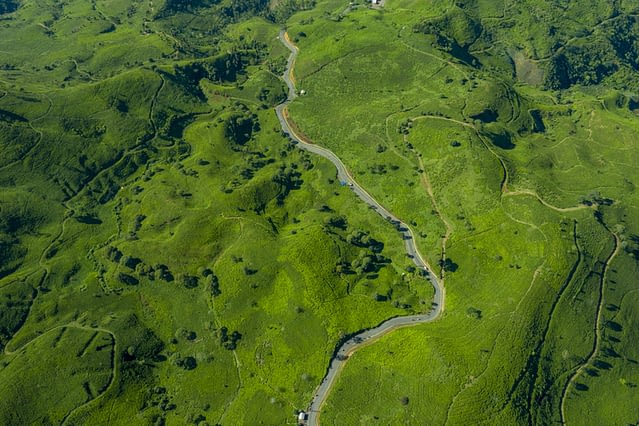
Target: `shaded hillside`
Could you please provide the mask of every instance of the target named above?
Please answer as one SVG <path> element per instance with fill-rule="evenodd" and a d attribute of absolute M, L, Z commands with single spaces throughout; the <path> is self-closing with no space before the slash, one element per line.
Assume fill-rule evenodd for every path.
<path fill-rule="evenodd" d="M 5 14 L 7 14 L 13 12 L 19 8 L 20 4 L 17 0 L 0 0 L 0 15 Z"/>

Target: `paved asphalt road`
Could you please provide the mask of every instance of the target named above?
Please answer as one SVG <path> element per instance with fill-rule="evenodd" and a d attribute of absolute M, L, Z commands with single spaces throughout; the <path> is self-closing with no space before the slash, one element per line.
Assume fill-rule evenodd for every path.
<path fill-rule="evenodd" d="M 425 314 L 397 317 L 385 321 L 376 327 L 360 333 L 352 337 L 341 345 L 329 366 L 325 377 L 316 391 L 308 409 L 308 415 L 307 424 L 315 426 L 319 424 L 319 416 L 321 407 L 327 398 L 338 376 L 351 354 L 361 347 L 371 343 L 382 336 L 398 328 L 434 321 L 442 312 L 444 308 L 444 289 L 426 261 L 422 257 L 416 246 L 412 229 L 386 209 L 355 181 L 341 160 L 331 151 L 318 145 L 306 142 L 290 128 L 285 112 L 287 107 L 297 96 L 294 84 L 291 77 L 298 50 L 290 41 L 285 30 L 281 30 L 279 37 L 283 44 L 291 51 L 283 78 L 288 87 L 288 97 L 286 101 L 276 107 L 276 112 L 283 131 L 289 135 L 299 148 L 321 156 L 332 162 L 337 169 L 337 175 L 339 180 L 346 183 L 360 199 L 366 203 L 386 220 L 392 223 L 397 229 L 404 241 L 407 255 L 413 260 L 416 266 L 433 285 L 435 293 L 431 311 Z"/>

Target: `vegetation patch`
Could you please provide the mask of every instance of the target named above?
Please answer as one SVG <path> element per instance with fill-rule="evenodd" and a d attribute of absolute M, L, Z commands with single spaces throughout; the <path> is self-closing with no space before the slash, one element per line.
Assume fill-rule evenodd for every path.
<path fill-rule="evenodd" d="M 531 424 L 574 423 L 586 418 L 599 425 L 636 423 L 637 383 L 636 282 L 639 253 L 637 178 L 636 9 L 631 2 L 543 2 L 387 0 L 383 6 L 333 1 L 70 1 L 64 2 L 1 2 L 0 79 L 0 372 L 0 424 L 184 424 L 286 424 L 309 405 L 340 341 L 393 317 L 431 312 L 433 288 L 404 247 L 402 223 L 383 219 L 357 197 L 328 160 L 299 149 L 281 127 L 273 108 L 287 98 L 287 88 L 281 79 L 290 53 L 279 38 L 282 26 L 300 50 L 291 73 L 299 96 L 287 108 L 297 133 L 334 152 L 365 191 L 412 228 L 418 249 L 447 287 L 444 315 L 434 322 L 394 331 L 351 355 L 322 409 L 323 424 Z"/>

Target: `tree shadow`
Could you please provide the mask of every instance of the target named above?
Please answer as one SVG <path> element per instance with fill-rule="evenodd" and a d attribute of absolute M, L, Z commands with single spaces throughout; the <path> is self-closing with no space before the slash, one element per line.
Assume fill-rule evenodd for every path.
<path fill-rule="evenodd" d="M 589 368 L 587 370 L 586 368 L 586 372 L 589 376 L 593 377 L 597 377 L 600 376 L 599 372 L 595 369 Z"/>
<path fill-rule="evenodd" d="M 502 133 L 500 134 L 494 134 L 490 135 L 490 139 L 493 144 L 498 147 L 505 150 L 510 150 L 516 147 L 512 140 L 511 136 L 507 133 Z"/>
<path fill-rule="evenodd" d="M 589 390 L 589 387 L 586 385 L 582 383 L 578 383 L 576 384 L 575 385 L 575 389 L 579 391 L 585 391 Z"/>
<path fill-rule="evenodd" d="M 612 312 L 616 312 L 620 309 L 618 305 L 612 304 L 607 304 L 606 307 L 607 310 Z"/>
<path fill-rule="evenodd" d="M 612 336 L 608 336 L 608 340 L 613 343 L 619 343 L 621 340 L 616 337 Z"/>
<path fill-rule="evenodd" d="M 602 370 L 607 370 L 605 371 L 612 369 L 613 365 L 605 361 L 599 360 L 595 360 L 593 364 L 596 368 Z"/>
<path fill-rule="evenodd" d="M 84 224 L 95 225 L 102 224 L 102 222 L 98 217 L 89 215 L 81 215 L 83 216 L 79 216 L 75 217 L 76 221 L 77 221 Z"/>
<path fill-rule="evenodd" d="M 612 321 L 607 321 L 606 323 L 606 327 L 616 332 L 621 332 L 623 329 L 622 325 L 616 322 Z"/>
<path fill-rule="evenodd" d="M 621 355 L 613 349 L 611 348 L 605 348 L 604 350 L 603 348 L 603 352 L 607 357 L 616 358 L 621 358 Z"/>

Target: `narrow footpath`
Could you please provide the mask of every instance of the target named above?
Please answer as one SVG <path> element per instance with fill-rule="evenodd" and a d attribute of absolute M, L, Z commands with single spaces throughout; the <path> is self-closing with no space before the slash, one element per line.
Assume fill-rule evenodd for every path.
<path fill-rule="evenodd" d="M 297 47 L 291 42 L 286 31 L 282 30 L 278 38 L 291 51 L 283 78 L 288 87 L 288 97 L 284 102 L 276 107 L 276 112 L 283 131 L 294 141 L 299 148 L 326 158 L 334 164 L 337 170 L 337 176 L 340 181 L 345 182 L 360 199 L 367 204 L 381 216 L 395 226 L 405 243 L 406 253 L 414 262 L 417 267 L 432 284 L 434 288 L 434 297 L 431 310 L 425 314 L 397 317 L 385 321 L 376 327 L 362 332 L 350 338 L 339 347 L 330 363 L 326 375 L 314 395 L 308 409 L 307 424 L 314 426 L 319 425 L 320 411 L 339 375 L 351 355 L 360 348 L 373 343 L 378 339 L 396 329 L 434 321 L 440 316 L 444 309 L 445 291 L 442 280 L 433 273 L 432 269 L 419 252 L 415 242 L 414 233 L 408 224 L 404 223 L 385 208 L 357 183 L 338 156 L 331 151 L 315 144 L 306 138 L 299 135 L 289 121 L 286 107 L 297 97 L 293 76 L 293 70 L 298 51 Z"/>

